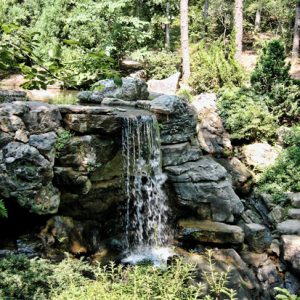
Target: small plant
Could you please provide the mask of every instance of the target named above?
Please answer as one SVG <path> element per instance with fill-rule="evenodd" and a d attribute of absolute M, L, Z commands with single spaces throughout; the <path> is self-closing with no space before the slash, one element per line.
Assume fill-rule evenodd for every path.
<path fill-rule="evenodd" d="M 209 248 L 206 252 L 207 257 L 209 264 L 209 271 L 205 272 L 204 273 L 204 277 L 209 286 L 210 293 L 211 293 L 214 298 L 204 298 L 207 299 L 220 299 L 221 296 L 224 296 L 231 300 L 237 300 L 235 291 L 226 287 L 229 281 L 229 270 L 226 272 L 220 272 L 215 270 L 215 268 L 213 258 L 213 251 Z"/>
<path fill-rule="evenodd" d="M 64 129 L 62 129 L 58 131 L 55 145 L 56 153 L 56 157 L 58 157 L 60 156 L 62 151 L 70 141 L 74 134 L 69 131 Z"/>
<path fill-rule="evenodd" d="M 275 297 L 276 300 L 300 300 L 300 297 L 296 295 L 292 294 L 286 289 L 281 288 L 277 287 L 275 287 L 275 291 L 279 292 L 278 293 Z"/>
<path fill-rule="evenodd" d="M 0 200 L 0 217 L 5 218 L 7 218 L 8 217 L 7 210 L 4 204 L 3 200 Z"/>
<path fill-rule="evenodd" d="M 193 100 L 193 96 L 189 90 L 187 89 L 182 89 L 177 92 L 177 96 L 178 96 L 183 99 L 189 102 L 192 102 Z"/>

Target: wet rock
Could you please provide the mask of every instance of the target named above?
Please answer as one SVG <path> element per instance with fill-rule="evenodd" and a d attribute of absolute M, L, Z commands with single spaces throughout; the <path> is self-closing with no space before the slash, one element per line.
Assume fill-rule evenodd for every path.
<path fill-rule="evenodd" d="M 9 115 L 11 116 L 0 116 L 0 131 L 7 133 L 12 132 L 17 132 L 18 130 L 22 130 L 26 127 L 25 126 L 23 122 L 22 119 L 17 116 L 13 115 Z"/>
<path fill-rule="evenodd" d="M 165 168 L 170 183 L 174 191 L 175 191 L 178 204 L 191 208 L 192 210 L 196 210 L 204 203 L 209 204 L 211 211 L 211 219 L 215 221 L 233 221 L 235 215 L 240 215 L 243 211 L 244 208 L 242 203 L 233 190 L 227 173 L 225 169 L 211 158 L 209 157 L 202 157 L 201 159 L 195 162 L 190 162 L 177 166 L 170 166 Z"/>
<path fill-rule="evenodd" d="M 147 99 L 149 95 L 147 88 L 147 84 L 142 80 L 130 77 L 125 77 L 127 78 L 122 78 L 122 83 L 120 87 L 115 84 L 114 80 L 107 79 L 109 80 L 100 80 L 97 84 L 103 88 L 99 91 L 91 92 L 83 92 L 79 93 L 78 97 L 81 103 L 101 103 L 104 98 L 115 98 L 129 101 L 142 100 Z"/>
<path fill-rule="evenodd" d="M 277 227 L 278 232 L 283 235 L 300 235 L 300 220 L 287 220 L 283 222 L 278 224 Z"/>
<path fill-rule="evenodd" d="M 190 239 L 194 241 L 207 243 L 226 244 L 239 244 L 243 243 L 244 239 L 244 232 L 240 227 L 217 222 L 206 221 L 186 220 L 179 221 L 179 226 L 182 228 L 181 231 L 182 236 L 186 239 Z"/>
<path fill-rule="evenodd" d="M 88 176 L 83 175 L 81 172 L 77 172 L 71 168 L 56 167 L 54 170 L 55 174 L 55 178 L 56 184 L 61 190 L 83 195 L 88 193 L 90 190 L 92 185 L 88 177 Z"/>
<path fill-rule="evenodd" d="M 178 85 L 180 76 L 180 72 L 176 72 L 176 73 L 165 79 L 159 80 L 152 79 L 147 82 L 149 92 L 162 93 L 162 94 L 171 95 L 175 95 L 177 90 Z"/>
<path fill-rule="evenodd" d="M 104 98 L 102 101 L 102 105 L 115 106 L 125 106 L 134 107 L 138 104 L 134 101 L 128 101 L 120 99 L 114 98 Z"/>
<path fill-rule="evenodd" d="M 83 114 L 102 115 L 109 114 L 113 113 L 113 109 L 108 107 L 98 106 L 93 106 L 75 105 L 59 105 L 59 109 L 62 114 L 66 114 L 70 113 L 77 114 Z"/>
<path fill-rule="evenodd" d="M 232 149 L 230 138 L 229 134 L 224 130 L 223 123 L 218 113 L 216 105 L 216 94 L 201 94 L 192 102 L 192 106 L 196 109 L 198 120 L 197 130 L 198 140 L 202 149 L 208 153 L 213 154 L 222 154 L 227 151 L 231 151 Z"/>
<path fill-rule="evenodd" d="M 284 260 L 288 262 L 292 267 L 294 271 L 300 274 L 300 236 L 292 235 L 282 235 L 281 238 L 283 245 L 283 250 Z"/>
<path fill-rule="evenodd" d="M 67 251 L 74 254 L 82 254 L 88 252 L 87 244 L 83 236 L 83 225 L 79 222 L 74 221 L 72 218 L 68 217 L 59 216 L 55 216 L 48 221 L 45 227 L 41 232 L 40 237 L 46 249 L 51 247 L 58 248 L 63 251 Z"/>
<path fill-rule="evenodd" d="M 256 252 L 261 253 L 268 249 L 272 241 L 271 233 L 269 231 L 266 227 L 259 224 L 251 223 L 253 224 L 245 224 L 244 227 L 245 234 L 245 238 L 249 245 L 250 249 L 251 249 Z"/>
<path fill-rule="evenodd" d="M 20 116 L 22 115 L 29 110 L 29 109 L 24 102 L 16 101 L 17 102 L 9 103 L 4 103 L 0 104 L 0 116 L 8 116 L 13 115 Z"/>
<path fill-rule="evenodd" d="M 234 190 L 242 194 L 248 194 L 251 190 L 251 188 L 253 184 L 253 178 L 252 174 L 244 164 L 238 159 L 234 157 L 230 159 L 228 159 L 220 158 L 215 160 L 219 163 L 226 169 L 231 176 Z"/>
<path fill-rule="evenodd" d="M 300 289 L 300 283 L 299 278 L 298 278 L 291 273 L 290 272 L 286 272 L 285 276 L 285 280 L 284 284 L 286 289 L 292 294 L 299 295 Z"/>
<path fill-rule="evenodd" d="M 174 114 L 185 108 L 182 102 L 179 97 L 175 96 L 168 95 L 164 95 L 155 99 L 150 102 L 150 111 L 154 113 L 167 115 Z"/>
<path fill-rule="evenodd" d="M 161 147 L 162 153 L 162 160 L 163 166 L 174 166 L 182 164 L 188 162 L 192 161 L 196 161 L 200 158 L 202 154 L 198 146 L 191 146 L 191 144 L 187 142 L 186 143 L 182 143 L 171 145 L 164 145 Z"/>
<path fill-rule="evenodd" d="M 23 119 L 27 129 L 30 133 L 35 134 L 44 133 L 52 131 L 56 131 L 60 125 L 61 119 L 61 115 L 59 110 L 57 106 L 51 105 L 45 103 L 37 102 L 26 102 L 26 104 L 28 111 L 24 114 Z"/>
<path fill-rule="evenodd" d="M 247 165 L 251 166 L 260 170 L 262 170 L 270 166 L 274 163 L 278 156 L 280 152 L 279 148 L 278 147 L 274 147 L 270 145 L 267 143 L 256 143 L 248 145 L 247 145 L 243 147 L 243 154 L 244 154 Z"/>
<path fill-rule="evenodd" d="M 289 209 L 288 213 L 288 217 L 292 219 L 295 219 L 300 220 L 300 211 L 299 207 L 298 209 L 293 208 L 295 209 Z"/>
<path fill-rule="evenodd" d="M 257 274 L 257 276 L 258 280 L 262 283 L 263 289 L 270 290 L 271 294 L 273 289 L 276 286 L 280 286 L 284 283 L 283 282 L 274 263 L 269 259 L 258 269 Z"/>
<path fill-rule="evenodd" d="M 78 114 L 65 114 L 64 121 L 67 126 L 67 128 L 80 133 L 95 133 L 107 135 L 111 135 L 111 134 L 115 135 L 121 132 L 121 120 L 114 116 L 104 115 L 79 114 Z"/>
<path fill-rule="evenodd" d="M 14 140 L 13 134 L 4 132 L 0 132 L 0 148 L 4 147 L 4 146 L 13 141 L 13 138 Z"/>

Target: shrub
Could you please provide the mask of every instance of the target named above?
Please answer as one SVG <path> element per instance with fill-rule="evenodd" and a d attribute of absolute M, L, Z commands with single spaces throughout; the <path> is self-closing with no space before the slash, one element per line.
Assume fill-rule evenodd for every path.
<path fill-rule="evenodd" d="M 64 129 L 60 129 L 62 130 L 59 130 L 57 136 L 55 144 L 56 153 L 56 157 L 59 157 L 61 153 L 61 152 L 70 141 L 73 136 L 73 134 L 69 131 Z"/>
<path fill-rule="evenodd" d="M 158 79 L 158 80 L 166 78 L 179 71 L 181 61 L 180 57 L 177 53 L 164 51 L 159 52 L 155 51 L 149 51 L 142 49 L 135 52 L 131 55 L 132 59 L 138 60 L 142 63 L 145 70 L 148 78 Z"/>
<path fill-rule="evenodd" d="M 279 40 L 272 40 L 263 47 L 262 52 L 259 58 L 255 68 L 252 73 L 250 81 L 255 90 L 260 93 L 266 93 L 271 92 L 273 86 L 280 83 L 285 85 L 286 83 L 290 82 L 291 78 L 289 74 L 290 65 L 287 65 L 285 61 L 286 57 L 285 52 L 285 48 L 283 42 Z"/>
<path fill-rule="evenodd" d="M 289 132 L 285 138 L 285 141 L 287 148 L 283 150 L 276 161 L 273 165 L 263 172 L 259 179 L 258 184 L 258 190 L 261 192 L 266 192 L 272 194 L 275 201 L 279 202 L 283 202 L 286 198 L 284 194 L 288 192 L 300 192 L 300 125 L 296 125 L 298 126 L 293 127 L 290 133 Z"/>
<path fill-rule="evenodd" d="M 269 106 L 272 111 L 274 115 L 278 116 L 281 123 L 288 123 L 300 121 L 300 86 L 293 84 L 287 86 L 281 83 L 273 86 L 271 92 L 269 93 L 270 99 Z"/>
<path fill-rule="evenodd" d="M 263 96 L 255 94 L 251 89 L 233 88 L 231 89 L 223 89 L 220 93 L 220 97 L 217 104 L 226 129 L 231 135 L 232 139 L 238 140 L 253 141 L 272 140 L 275 136 L 277 126 L 276 123 L 276 118 L 270 113 L 269 113 L 267 105 L 265 104 L 268 100 Z"/>
<path fill-rule="evenodd" d="M 190 86 L 193 88 L 195 93 L 200 93 L 204 92 L 217 91 L 224 86 L 239 86 L 242 84 L 244 77 L 243 71 L 240 65 L 235 61 L 233 52 L 230 46 L 225 48 L 221 41 L 212 42 L 210 48 L 207 48 L 204 42 L 200 42 L 198 47 L 191 56 L 191 74 L 189 82 Z"/>

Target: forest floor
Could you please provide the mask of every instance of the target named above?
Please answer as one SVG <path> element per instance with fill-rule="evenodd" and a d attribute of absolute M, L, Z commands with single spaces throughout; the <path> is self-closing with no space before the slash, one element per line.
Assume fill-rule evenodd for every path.
<path fill-rule="evenodd" d="M 256 64 L 258 56 L 256 52 L 254 51 L 244 51 L 242 55 L 242 60 L 241 62 L 244 67 L 246 70 L 246 71 L 250 73 L 254 68 Z M 290 74 L 295 79 L 300 79 L 300 63 L 298 59 L 298 63 L 296 65 L 292 66 Z"/>

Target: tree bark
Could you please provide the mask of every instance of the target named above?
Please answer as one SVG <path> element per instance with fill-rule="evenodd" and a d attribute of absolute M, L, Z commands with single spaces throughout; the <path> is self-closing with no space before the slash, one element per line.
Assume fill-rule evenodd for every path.
<path fill-rule="evenodd" d="M 294 28 L 293 44 L 292 55 L 292 64 L 296 64 L 298 60 L 299 56 L 299 51 L 300 33 L 300 2 L 297 2 L 296 7 L 295 23 Z"/>
<path fill-rule="evenodd" d="M 180 3 L 180 17 L 181 37 L 182 61 L 182 74 L 183 72 L 182 80 L 184 84 L 188 84 L 188 82 L 190 75 L 190 66 L 189 47 L 189 43 L 188 16 L 188 0 L 181 0 Z"/>
<path fill-rule="evenodd" d="M 170 50 L 170 3 L 171 2 L 167 1 L 166 8 L 166 16 L 168 23 L 166 25 L 165 29 L 166 39 L 165 43 L 166 45 L 166 49 Z"/>
<path fill-rule="evenodd" d="M 243 0 L 235 0 L 235 6 L 234 19 L 234 23 L 236 38 L 236 50 L 235 59 L 240 62 L 241 61 L 242 51 L 243 30 Z"/>
<path fill-rule="evenodd" d="M 261 20 L 261 8 L 259 8 L 256 10 L 255 21 L 255 31 L 258 32 L 260 28 Z"/>
<path fill-rule="evenodd" d="M 207 33 L 208 31 L 208 27 L 207 22 L 208 16 L 209 0 L 205 0 L 204 5 L 203 17 L 204 21 L 204 32 Z"/>

